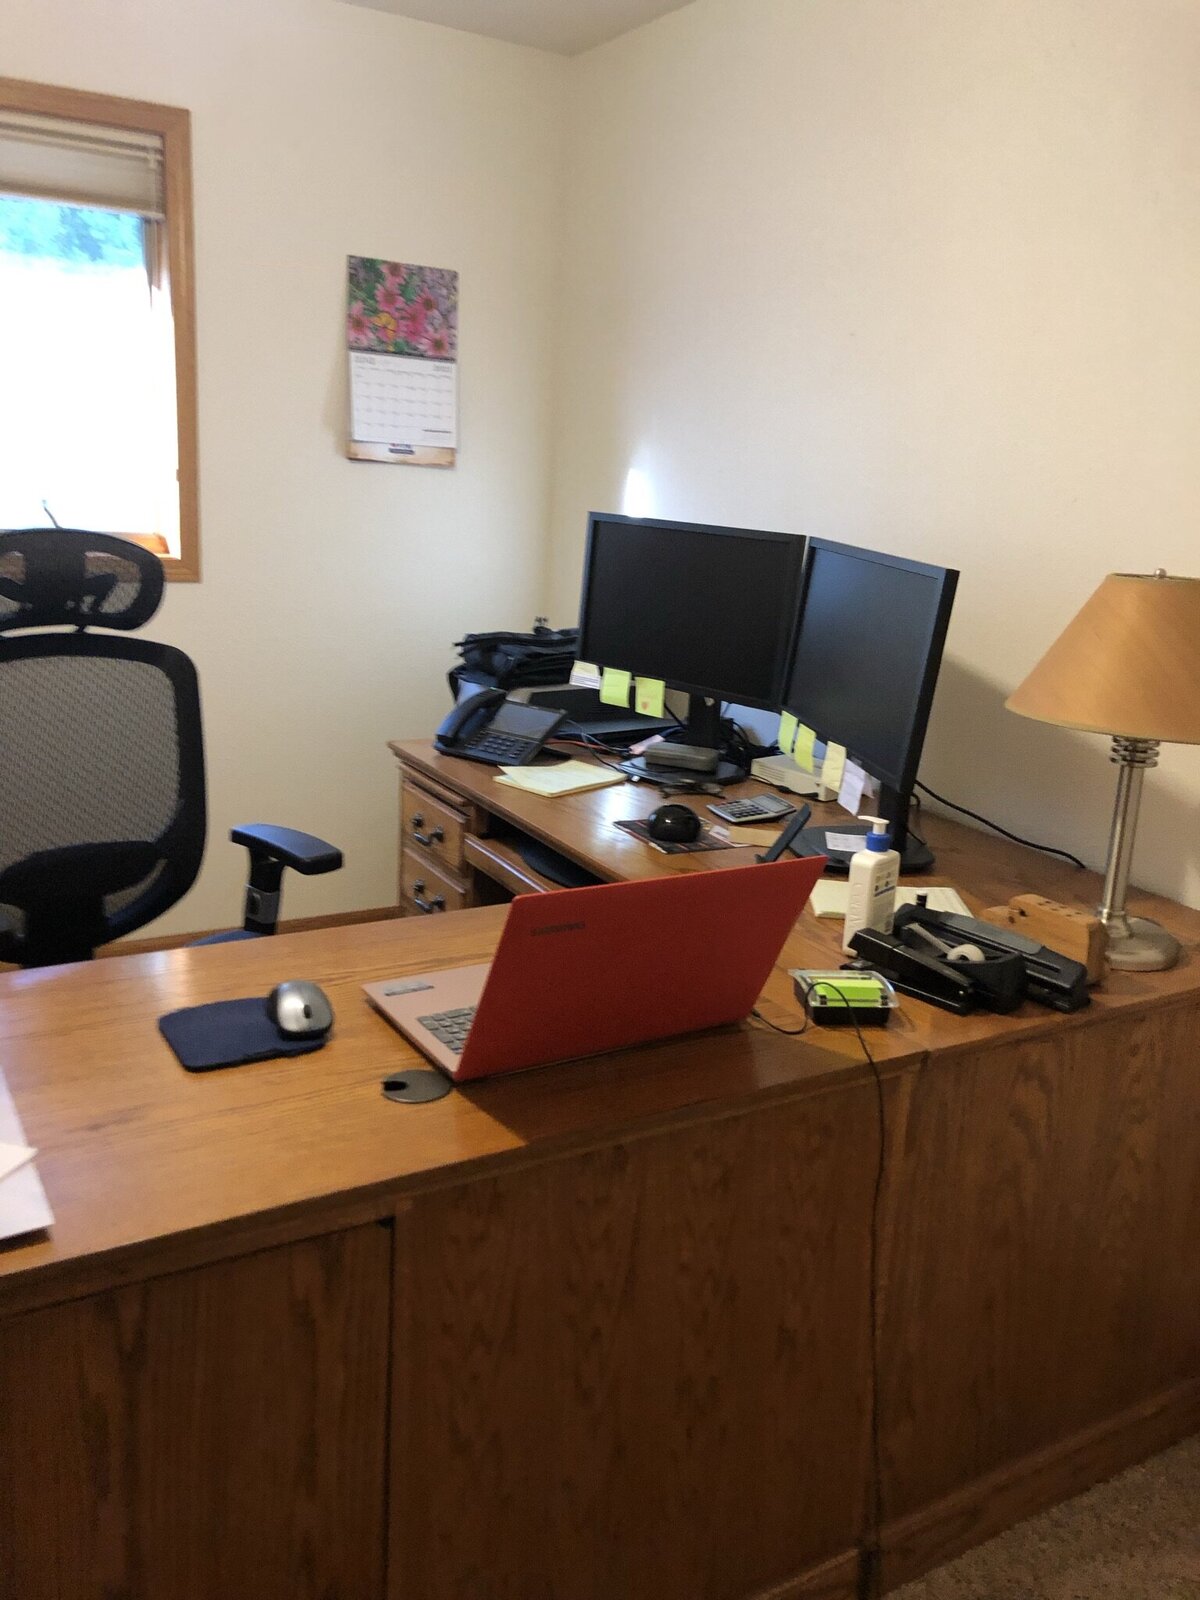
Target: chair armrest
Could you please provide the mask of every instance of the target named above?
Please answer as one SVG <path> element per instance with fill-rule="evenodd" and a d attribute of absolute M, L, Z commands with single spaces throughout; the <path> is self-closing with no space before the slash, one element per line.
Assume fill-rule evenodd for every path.
<path fill-rule="evenodd" d="M 231 840 L 249 849 L 253 858 L 265 857 L 273 859 L 306 875 L 317 875 L 339 869 L 343 864 L 343 854 L 338 848 L 311 834 L 285 827 L 256 823 L 231 829 Z"/>

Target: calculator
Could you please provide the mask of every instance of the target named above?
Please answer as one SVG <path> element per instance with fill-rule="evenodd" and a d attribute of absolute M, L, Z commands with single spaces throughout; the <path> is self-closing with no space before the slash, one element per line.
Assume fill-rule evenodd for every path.
<path fill-rule="evenodd" d="M 778 821 L 794 813 L 795 807 L 787 801 L 776 795 L 768 794 L 750 798 L 736 799 L 708 805 L 707 809 L 716 816 L 727 822 L 741 825 L 759 822 L 773 822 Z"/>

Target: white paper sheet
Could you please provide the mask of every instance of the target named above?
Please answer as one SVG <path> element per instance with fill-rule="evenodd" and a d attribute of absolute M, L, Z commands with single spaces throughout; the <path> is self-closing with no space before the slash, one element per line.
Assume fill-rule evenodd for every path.
<path fill-rule="evenodd" d="M 842 834 L 827 828 L 825 838 L 827 848 L 834 851 L 853 854 L 865 848 L 865 834 Z"/>
<path fill-rule="evenodd" d="M 0 1240 L 12 1238 L 53 1225 L 53 1214 L 33 1161 L 26 1161 L 0 1180 Z M 24 1132 L 13 1100 L 0 1069 L 0 1144 L 26 1148 Z"/>
<path fill-rule="evenodd" d="M 457 447 L 457 362 L 362 351 L 350 351 L 351 437 L 356 442 L 415 447 Z"/>
<path fill-rule="evenodd" d="M 36 1152 L 32 1147 L 4 1142 L 0 1142 L 0 1181 L 32 1159 Z"/>
<path fill-rule="evenodd" d="M 858 816 L 863 796 L 867 776 L 862 767 L 852 760 L 847 759 L 845 764 L 837 802 L 853 816 Z"/>

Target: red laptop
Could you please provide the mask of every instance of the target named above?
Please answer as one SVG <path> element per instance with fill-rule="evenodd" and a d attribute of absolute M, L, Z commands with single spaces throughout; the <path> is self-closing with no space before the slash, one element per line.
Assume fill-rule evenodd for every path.
<path fill-rule="evenodd" d="M 493 962 L 365 984 L 368 999 L 423 1053 L 459 1082 L 600 1053 L 647 1041 L 735 1022 L 751 1012 L 779 952 L 825 865 L 823 856 L 522 896 L 513 901 Z"/>

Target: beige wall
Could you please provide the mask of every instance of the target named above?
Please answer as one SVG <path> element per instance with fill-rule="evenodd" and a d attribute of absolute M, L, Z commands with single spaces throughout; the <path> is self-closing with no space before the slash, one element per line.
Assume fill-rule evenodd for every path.
<path fill-rule="evenodd" d="M 1097 862 L 1104 858 L 1113 774 L 1103 741 L 1028 723 L 1002 710 L 1003 699 L 1107 570 L 1153 567 L 1200 574 L 1200 7 L 1178 0 L 702 0 L 570 64 L 572 125 L 552 528 L 555 615 L 572 611 L 586 509 L 619 508 L 629 467 L 647 474 L 658 514 L 824 534 L 962 568 L 962 580 L 922 775 L 948 795 Z M 1200 760 L 1195 750 L 1171 748 L 1148 782 L 1135 876 L 1200 905 Z"/>
<path fill-rule="evenodd" d="M 822 533 L 962 567 L 963 578 L 923 773 L 931 784 L 1016 826 L 1102 859 L 1112 778 L 1102 742 L 1024 723 L 1000 702 L 1104 572 L 1117 567 L 1200 571 L 1200 323 L 1199 10 L 1186 0 L 704 0 L 573 61 L 326 0 L 6 0 L 0 12 L 0 72 L 191 107 L 195 142 L 204 582 L 173 589 L 152 631 L 192 652 L 201 670 L 210 760 L 211 846 L 199 886 L 155 931 L 215 926 L 235 918 L 243 860 L 222 837 L 233 821 L 271 819 L 326 832 L 348 851 L 343 874 L 291 887 L 284 911 L 297 915 L 385 904 L 394 894 L 394 787 L 385 738 L 426 734 L 442 710 L 450 642 L 469 627 L 525 624 L 548 601 L 558 622 L 573 620 L 585 511 L 620 506 L 629 468 L 645 472 L 658 513 Z M 353 251 L 457 267 L 462 275 L 462 451 L 453 473 L 345 461 L 344 256 Z M 1200 756 L 1172 748 L 1147 786 L 1137 875 L 1200 904 Z"/>
<path fill-rule="evenodd" d="M 199 665 L 209 755 L 210 845 L 199 884 L 152 932 L 220 926 L 239 920 L 244 855 L 224 837 L 235 821 L 275 820 L 325 834 L 346 850 L 345 871 L 318 881 L 288 880 L 285 916 L 383 905 L 395 899 L 396 780 L 386 738 L 424 736 L 444 711 L 452 642 L 470 627 L 527 626 L 541 599 L 547 474 L 550 297 L 560 201 L 558 138 L 563 61 L 553 56 L 323 0 L 7 0 L 0 9 L 0 73 L 177 104 L 192 110 L 196 201 L 203 582 L 173 588 L 148 633 L 183 646 Z M 452 472 L 346 461 L 345 256 L 352 252 L 457 268 L 461 275 L 461 450 Z"/>

